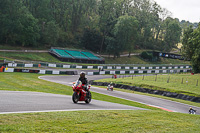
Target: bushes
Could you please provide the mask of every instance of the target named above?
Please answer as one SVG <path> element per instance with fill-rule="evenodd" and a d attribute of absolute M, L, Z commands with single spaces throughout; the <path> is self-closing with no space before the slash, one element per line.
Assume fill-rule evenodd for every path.
<path fill-rule="evenodd" d="M 152 61 L 154 57 L 153 58 L 153 53 L 151 52 L 145 51 L 141 53 L 141 57 L 144 59 L 151 61 Z"/>
<path fill-rule="evenodd" d="M 96 52 L 100 50 L 102 41 L 102 36 L 99 31 L 95 29 L 85 28 L 84 31 L 83 35 L 81 39 L 81 45 L 85 48 L 89 50 L 95 51 Z"/>

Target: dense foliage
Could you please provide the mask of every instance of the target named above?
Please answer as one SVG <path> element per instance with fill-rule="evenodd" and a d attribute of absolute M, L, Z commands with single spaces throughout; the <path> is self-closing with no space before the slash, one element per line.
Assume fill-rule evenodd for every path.
<path fill-rule="evenodd" d="M 100 53 L 105 52 L 118 56 L 120 52 L 127 51 L 130 53 L 135 48 L 145 48 L 162 50 L 167 51 L 171 50 L 180 41 L 181 29 L 179 20 L 170 18 L 171 13 L 165 9 L 161 8 L 157 3 L 152 0 L 0 0 L 0 43 L 5 44 L 25 46 L 35 47 L 40 46 L 59 46 L 66 47 L 71 46 L 89 49 Z"/>
<path fill-rule="evenodd" d="M 144 59 L 151 61 L 153 60 L 153 53 L 151 52 L 145 51 L 141 53 L 141 57 Z"/>
<path fill-rule="evenodd" d="M 190 27 L 186 30 L 184 32 L 183 41 L 182 39 L 183 47 L 183 48 L 185 56 L 186 57 L 189 59 L 191 59 L 192 67 L 193 67 L 193 71 L 196 73 L 200 73 L 200 24 L 197 29 L 192 29 L 194 28 Z"/>

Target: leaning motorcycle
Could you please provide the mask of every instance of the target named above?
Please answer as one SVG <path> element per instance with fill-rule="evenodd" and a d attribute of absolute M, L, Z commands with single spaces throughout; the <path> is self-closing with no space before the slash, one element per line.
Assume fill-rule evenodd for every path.
<path fill-rule="evenodd" d="M 77 83 L 73 83 L 72 87 L 74 92 L 72 96 L 72 100 L 75 104 L 76 103 L 79 101 L 85 101 L 85 103 L 90 103 L 91 101 L 92 95 L 91 97 L 91 92 L 89 90 L 91 87 L 91 85 L 89 85 L 87 86 L 88 90 L 89 91 L 85 91 L 85 89 L 84 89 L 86 86 L 87 85 L 83 84 L 79 81 L 75 82 Z"/>
<path fill-rule="evenodd" d="M 109 91 L 113 91 L 113 85 L 110 85 L 110 83 L 107 87 L 108 92 Z"/>

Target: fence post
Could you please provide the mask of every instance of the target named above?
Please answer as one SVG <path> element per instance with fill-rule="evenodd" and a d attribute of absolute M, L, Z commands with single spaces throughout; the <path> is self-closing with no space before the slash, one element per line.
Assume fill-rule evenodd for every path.
<path fill-rule="evenodd" d="M 196 86 L 198 86 L 198 80 L 197 78 L 197 82 Z"/>
<path fill-rule="evenodd" d="M 180 84 L 183 84 L 183 77 L 182 79 L 182 83 Z"/>
<path fill-rule="evenodd" d="M 157 73 L 156 76 L 155 81 L 157 81 Z"/>
<path fill-rule="evenodd" d="M 167 82 L 168 83 L 169 83 L 170 77 L 170 75 Z"/>
<path fill-rule="evenodd" d="M 144 80 L 144 76 L 143 74 L 143 79 L 141 80 Z"/>

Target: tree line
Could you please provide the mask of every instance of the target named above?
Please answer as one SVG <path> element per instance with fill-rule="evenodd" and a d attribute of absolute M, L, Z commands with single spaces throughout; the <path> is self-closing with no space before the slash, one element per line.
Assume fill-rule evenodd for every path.
<path fill-rule="evenodd" d="M 200 23 L 199 26 L 195 29 L 191 26 L 184 30 L 183 39 L 182 38 L 183 49 L 183 53 L 186 58 L 191 59 L 192 69 L 193 67 L 193 72 L 198 73 L 200 73 Z"/>
<path fill-rule="evenodd" d="M 112 54 L 116 57 L 123 51 L 127 51 L 130 53 L 137 48 L 141 48 L 165 51 L 169 51 L 176 46 L 176 44 L 180 42 L 180 37 L 182 33 L 182 29 L 179 20 L 171 18 L 171 14 L 167 9 L 163 8 L 154 1 L 152 0 L 0 0 L 0 44 L 8 44 L 16 46 L 24 46 L 35 47 L 42 46 L 79 47 L 101 53 L 104 52 Z"/>

